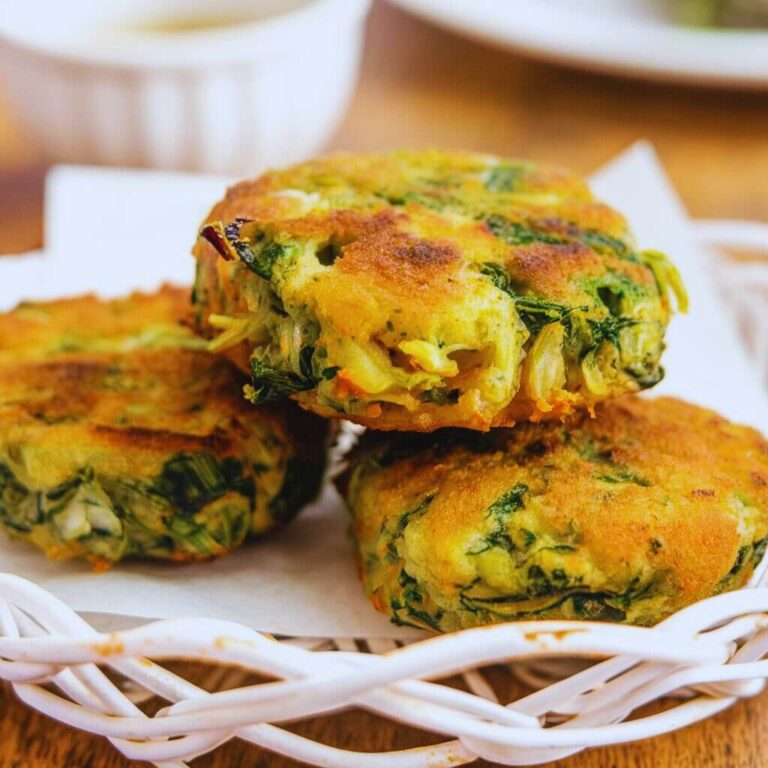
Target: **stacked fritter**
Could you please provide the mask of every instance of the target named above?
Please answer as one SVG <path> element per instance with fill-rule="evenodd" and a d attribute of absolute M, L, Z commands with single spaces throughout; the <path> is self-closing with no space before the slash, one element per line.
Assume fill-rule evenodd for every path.
<path fill-rule="evenodd" d="M 661 380 L 660 358 L 673 301 L 685 311 L 686 295 L 677 272 L 661 253 L 636 249 L 622 215 L 594 199 L 583 180 L 560 170 L 473 153 L 402 153 L 324 158 L 238 184 L 213 208 L 195 248 L 198 263 L 195 298 L 201 330 L 252 379 L 247 395 L 256 404 L 290 396 L 305 408 L 330 418 L 345 418 L 369 427 L 339 484 L 353 513 L 362 578 L 373 604 L 397 623 L 438 630 L 530 617 L 603 619 L 651 624 L 701 597 L 743 585 L 764 553 L 768 532 L 768 447 L 759 434 L 677 400 L 648 401 L 631 395 Z"/>
<path fill-rule="evenodd" d="M 267 409 L 255 409 L 242 398 L 243 377 L 233 365 L 204 351 L 205 343 L 179 322 L 189 314 L 189 290 L 167 287 L 154 294 L 106 302 L 90 296 L 47 303 L 24 303 L 0 318 L 0 523 L 14 536 L 32 541 L 54 559 L 83 556 L 100 569 L 128 556 L 178 560 L 206 559 L 230 551 L 251 534 L 261 534 L 290 519 L 318 490 L 325 460 L 325 422 L 286 403 Z"/>
<path fill-rule="evenodd" d="M 582 180 L 564 171 L 484 156 L 435 152 L 325 158 L 236 185 L 213 210 L 196 247 L 198 265 L 195 295 L 201 321 L 219 348 L 252 376 L 251 400 L 260 403 L 288 394 L 305 407 L 327 417 L 344 417 L 375 429 L 426 431 L 451 426 L 485 429 L 531 419 L 558 418 L 612 396 L 649 387 L 663 377 L 659 363 L 672 292 L 684 304 L 684 293 L 677 273 L 661 253 L 634 249 L 623 217 L 594 198 Z"/>
<path fill-rule="evenodd" d="M 397 440 L 368 433 L 358 449 L 343 488 L 353 511 L 364 582 L 374 604 L 398 622 L 447 631 L 496 621 L 533 618 L 579 618 L 651 624 L 704 597 L 744 585 L 765 552 L 768 541 L 768 444 L 755 430 L 731 424 L 714 413 L 672 398 L 648 400 L 632 396 L 598 406 L 595 419 L 583 413 L 566 423 L 529 424 L 483 433 L 449 430 Z"/>

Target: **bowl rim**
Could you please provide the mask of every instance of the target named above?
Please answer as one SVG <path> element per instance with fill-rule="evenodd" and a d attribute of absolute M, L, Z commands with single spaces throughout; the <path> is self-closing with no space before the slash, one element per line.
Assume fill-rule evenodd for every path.
<path fill-rule="evenodd" d="M 330 25 L 334 33 L 364 19 L 373 0 L 308 0 L 301 5 L 265 18 L 227 27 L 183 33 L 155 33 L 143 36 L 140 43 L 127 42 L 118 45 L 86 46 L 28 32 L 12 22 L 10 13 L 0 16 L 0 42 L 3 48 L 19 50 L 46 58 L 88 66 L 109 66 L 124 69 L 144 70 L 161 67 L 198 69 L 210 65 L 225 65 L 246 61 L 251 62 L 286 53 L 306 45 L 306 37 L 300 34 L 304 30 L 315 37 Z"/>

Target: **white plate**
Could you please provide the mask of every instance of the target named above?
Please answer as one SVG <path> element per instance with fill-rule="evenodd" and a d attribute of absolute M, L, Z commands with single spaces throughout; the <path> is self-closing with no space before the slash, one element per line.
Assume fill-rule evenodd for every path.
<path fill-rule="evenodd" d="M 720 30 L 687 28 L 673 24 L 664 15 L 660 0 L 449 0 L 390 0 L 400 6 L 449 29 L 495 45 L 525 53 L 535 57 L 583 68 L 630 75 L 657 80 L 760 89 L 768 89 L 768 32 L 755 30 Z"/>

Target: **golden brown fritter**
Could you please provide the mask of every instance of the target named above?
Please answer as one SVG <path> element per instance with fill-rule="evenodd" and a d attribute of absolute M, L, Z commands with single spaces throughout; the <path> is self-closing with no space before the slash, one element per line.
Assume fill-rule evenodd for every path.
<path fill-rule="evenodd" d="M 197 274 L 195 293 L 198 321 L 212 342 L 252 376 L 251 400 L 258 403 L 289 394 L 303 406 L 327 417 L 344 417 L 377 429 L 428 431 L 451 425 L 481 430 L 529 419 L 558 418 L 612 396 L 652 386 L 663 376 L 660 362 L 672 291 L 683 306 L 686 298 L 676 271 L 659 252 L 636 250 L 622 215 L 594 199 L 584 181 L 565 171 L 470 153 L 399 152 L 383 155 L 343 155 L 315 160 L 238 184 L 211 211 L 195 247 Z"/>
<path fill-rule="evenodd" d="M 167 285 L 153 293 L 134 293 L 127 297 L 103 301 L 92 295 L 81 296 L 46 302 L 21 302 L 13 311 L 0 315 L 0 364 L 20 359 L 41 358 L 48 359 L 51 355 L 68 354 L 80 351 L 97 352 L 118 352 L 136 349 L 157 349 L 165 346 L 204 349 L 202 341 L 182 325 L 191 315 L 189 304 L 190 294 L 189 289 Z"/>
<path fill-rule="evenodd" d="M 549 423 L 497 430 L 484 434 L 449 429 L 426 436 L 365 434 L 341 483 L 353 516 L 364 586 L 374 605 L 398 623 L 444 631 L 493 622 L 533 618 L 568 618 L 614 620 L 649 625 L 702 598 L 744 585 L 764 553 L 768 539 L 768 442 L 752 428 L 734 425 L 712 412 L 672 398 L 649 400 L 630 396 L 598 407 L 596 419 L 581 415 L 567 425 Z"/>
<path fill-rule="evenodd" d="M 241 396 L 245 377 L 230 363 L 200 349 L 202 342 L 178 322 L 189 312 L 188 290 L 166 287 L 154 294 L 137 294 L 107 303 L 91 296 L 39 304 L 26 303 L 0 317 L 0 522 L 11 534 L 33 542 L 53 558 L 84 556 L 100 568 L 127 556 L 192 560 L 223 554 L 242 542 L 248 534 L 260 534 L 289 519 L 317 490 L 323 470 L 326 424 L 288 403 L 268 410 L 252 408 Z"/>

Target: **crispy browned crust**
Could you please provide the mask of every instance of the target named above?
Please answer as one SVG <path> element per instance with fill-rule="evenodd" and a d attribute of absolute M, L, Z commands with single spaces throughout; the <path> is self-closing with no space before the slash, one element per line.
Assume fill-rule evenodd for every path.
<path fill-rule="evenodd" d="M 314 160 L 234 185 L 209 213 L 193 250 L 197 260 L 196 301 L 198 326 L 207 337 L 218 337 L 226 323 L 254 319 L 250 331 L 227 339 L 220 348 L 243 372 L 250 373 L 254 359 L 269 371 L 301 377 L 298 352 L 285 340 L 299 338 L 313 349 L 314 380 L 290 395 L 305 408 L 330 419 L 344 418 L 376 429 L 428 432 L 445 426 L 485 430 L 526 421 L 558 420 L 605 399 L 651 386 L 663 375 L 659 362 L 670 312 L 669 283 L 651 263 L 634 245 L 623 216 L 595 199 L 582 179 L 564 170 L 458 152 L 395 152 L 383 155 L 337 155 Z M 561 347 L 565 374 L 543 384 L 529 373 L 527 358 L 543 326 L 558 322 L 568 331 Z M 429 368 L 435 360 L 413 342 L 449 350 L 458 367 Z M 284 255 L 272 258 L 267 272 L 248 262 L 261 247 L 274 247 Z M 489 185 L 488 174 L 499 168 L 511 177 L 499 186 Z M 553 312 L 540 324 L 531 314 Z M 614 330 L 595 330 L 614 320 Z"/>
<path fill-rule="evenodd" d="M 768 534 L 768 441 L 753 429 L 731 423 L 716 413 L 673 398 L 651 400 L 631 396 L 598 407 L 595 419 L 581 413 L 564 426 L 556 424 L 526 425 L 476 436 L 452 430 L 411 438 L 367 433 L 351 460 L 351 468 L 341 484 L 354 513 L 363 579 L 378 608 L 392 614 L 392 598 L 403 604 L 401 570 L 418 580 L 445 629 L 500 619 L 496 615 L 464 613 L 457 597 L 460 589 L 477 577 L 476 566 L 490 594 L 504 594 L 506 583 L 518 583 L 494 560 L 478 566 L 478 557 L 466 557 L 467 544 L 488 530 L 488 509 L 514 487 L 525 486 L 521 507 L 509 519 L 510 537 L 520 525 L 534 536 L 572 545 L 577 549 L 559 555 L 523 549 L 517 536 L 517 549 L 508 556 L 526 565 L 506 565 L 525 583 L 533 563 L 548 577 L 559 568 L 564 574 L 582 574 L 584 589 L 620 594 L 631 586 L 651 585 L 642 597 L 624 606 L 629 620 L 650 624 L 686 605 L 725 589 L 738 587 L 747 581 Z M 386 531 L 403 531 L 396 526 L 402 515 L 432 494 L 427 511 L 414 519 L 396 542 L 398 558 L 387 558 Z M 541 616 L 569 616 L 567 603 Z"/>
<path fill-rule="evenodd" d="M 429 433 L 441 429 L 455 427 L 484 432 L 497 428 L 511 428 L 526 422 L 537 424 L 541 422 L 565 422 L 571 415 L 594 408 L 594 402 L 575 392 L 549 405 L 546 411 L 541 410 L 540 404 L 524 397 L 518 397 L 490 421 L 475 413 L 463 419 L 457 419 L 454 414 L 445 419 L 437 409 L 423 410 L 419 413 L 408 415 L 397 409 L 384 404 L 377 406 L 375 411 L 367 415 L 345 414 L 344 419 L 353 423 L 383 432 L 397 431 L 421 433 Z M 296 395 L 295 399 L 303 409 L 328 419 L 339 419 L 339 412 L 320 403 L 313 392 L 303 392 Z M 249 368 L 241 356 L 239 366 L 244 372 Z M 235 353 L 227 350 L 226 356 L 235 362 Z"/>
<path fill-rule="evenodd" d="M 243 456 L 257 426 L 280 442 L 292 442 L 289 420 L 298 432 L 319 438 L 311 450 L 320 455 L 323 442 L 317 420 L 283 404 L 267 409 L 256 409 L 241 397 L 246 378 L 226 360 L 195 348 L 203 345 L 184 324 L 189 314 L 189 289 L 166 286 L 154 294 L 136 293 L 126 298 L 105 302 L 92 295 L 44 303 L 26 303 L 0 317 L 0 452 L 23 454 L 33 485 L 43 488 L 64 480 L 71 472 L 95 462 L 117 474 L 135 477 L 152 477 L 169 457 L 178 453 L 209 453 L 221 458 Z"/>
<path fill-rule="evenodd" d="M 607 268 L 604 260 L 587 246 L 536 243 L 516 248 L 513 254 L 495 238 L 484 221 L 455 222 L 415 202 L 394 208 L 383 200 L 370 200 L 370 192 L 403 183 L 397 160 L 388 156 L 335 154 L 235 184 L 228 189 L 224 198 L 213 206 L 204 222 L 254 220 L 289 236 L 344 244 L 356 242 L 354 265 L 349 271 L 364 276 L 385 269 L 387 275 L 395 275 L 395 282 L 438 285 L 435 265 L 446 260 L 444 248 L 453 250 L 449 262 L 466 261 L 473 249 L 500 259 L 515 276 L 530 282 L 533 288 L 561 297 L 572 295 L 574 289 L 571 277 L 601 273 Z M 541 167 L 529 170 L 525 182 L 526 191 L 564 197 L 551 204 L 544 201 L 522 205 L 510 200 L 507 211 L 511 218 L 521 217 L 555 236 L 579 229 L 596 230 L 619 239 L 628 237 L 627 223 L 620 213 L 593 198 L 583 179 L 565 169 Z M 360 189 L 360 210 L 342 208 L 302 215 L 296 199 L 273 194 L 287 188 L 310 189 L 325 182 L 332 192 L 335 184 Z M 223 278 L 231 273 L 233 263 L 220 262 L 216 249 L 202 237 L 198 239 L 193 250 L 204 270 L 219 269 Z M 405 267 L 408 274 L 402 278 L 388 262 L 387 241 L 395 237 L 395 247 L 403 245 L 398 235 L 417 233 L 421 235 L 420 247 L 395 250 L 396 264 Z M 450 162 L 457 170 L 477 164 L 477 157 L 469 153 L 426 153 L 422 154 L 425 166 L 432 155 L 440 162 Z M 608 265 L 642 283 L 652 282 L 653 276 L 647 268 L 614 259 Z M 441 236 L 450 236 L 455 244 L 431 247 Z M 230 285 L 227 299 L 237 301 L 240 286 Z M 222 309 L 214 295 L 206 296 L 212 312 Z M 348 259 L 346 250 L 340 266 Z"/>
<path fill-rule="evenodd" d="M 135 336 L 152 327 L 174 327 L 190 319 L 190 289 L 166 284 L 154 293 L 136 292 L 126 297 L 105 301 L 91 294 L 45 302 L 22 301 L 13 311 L 0 315 L 0 363 L 12 355 L 22 357 L 47 355 L 51 353 L 66 352 L 95 343 Z"/>

